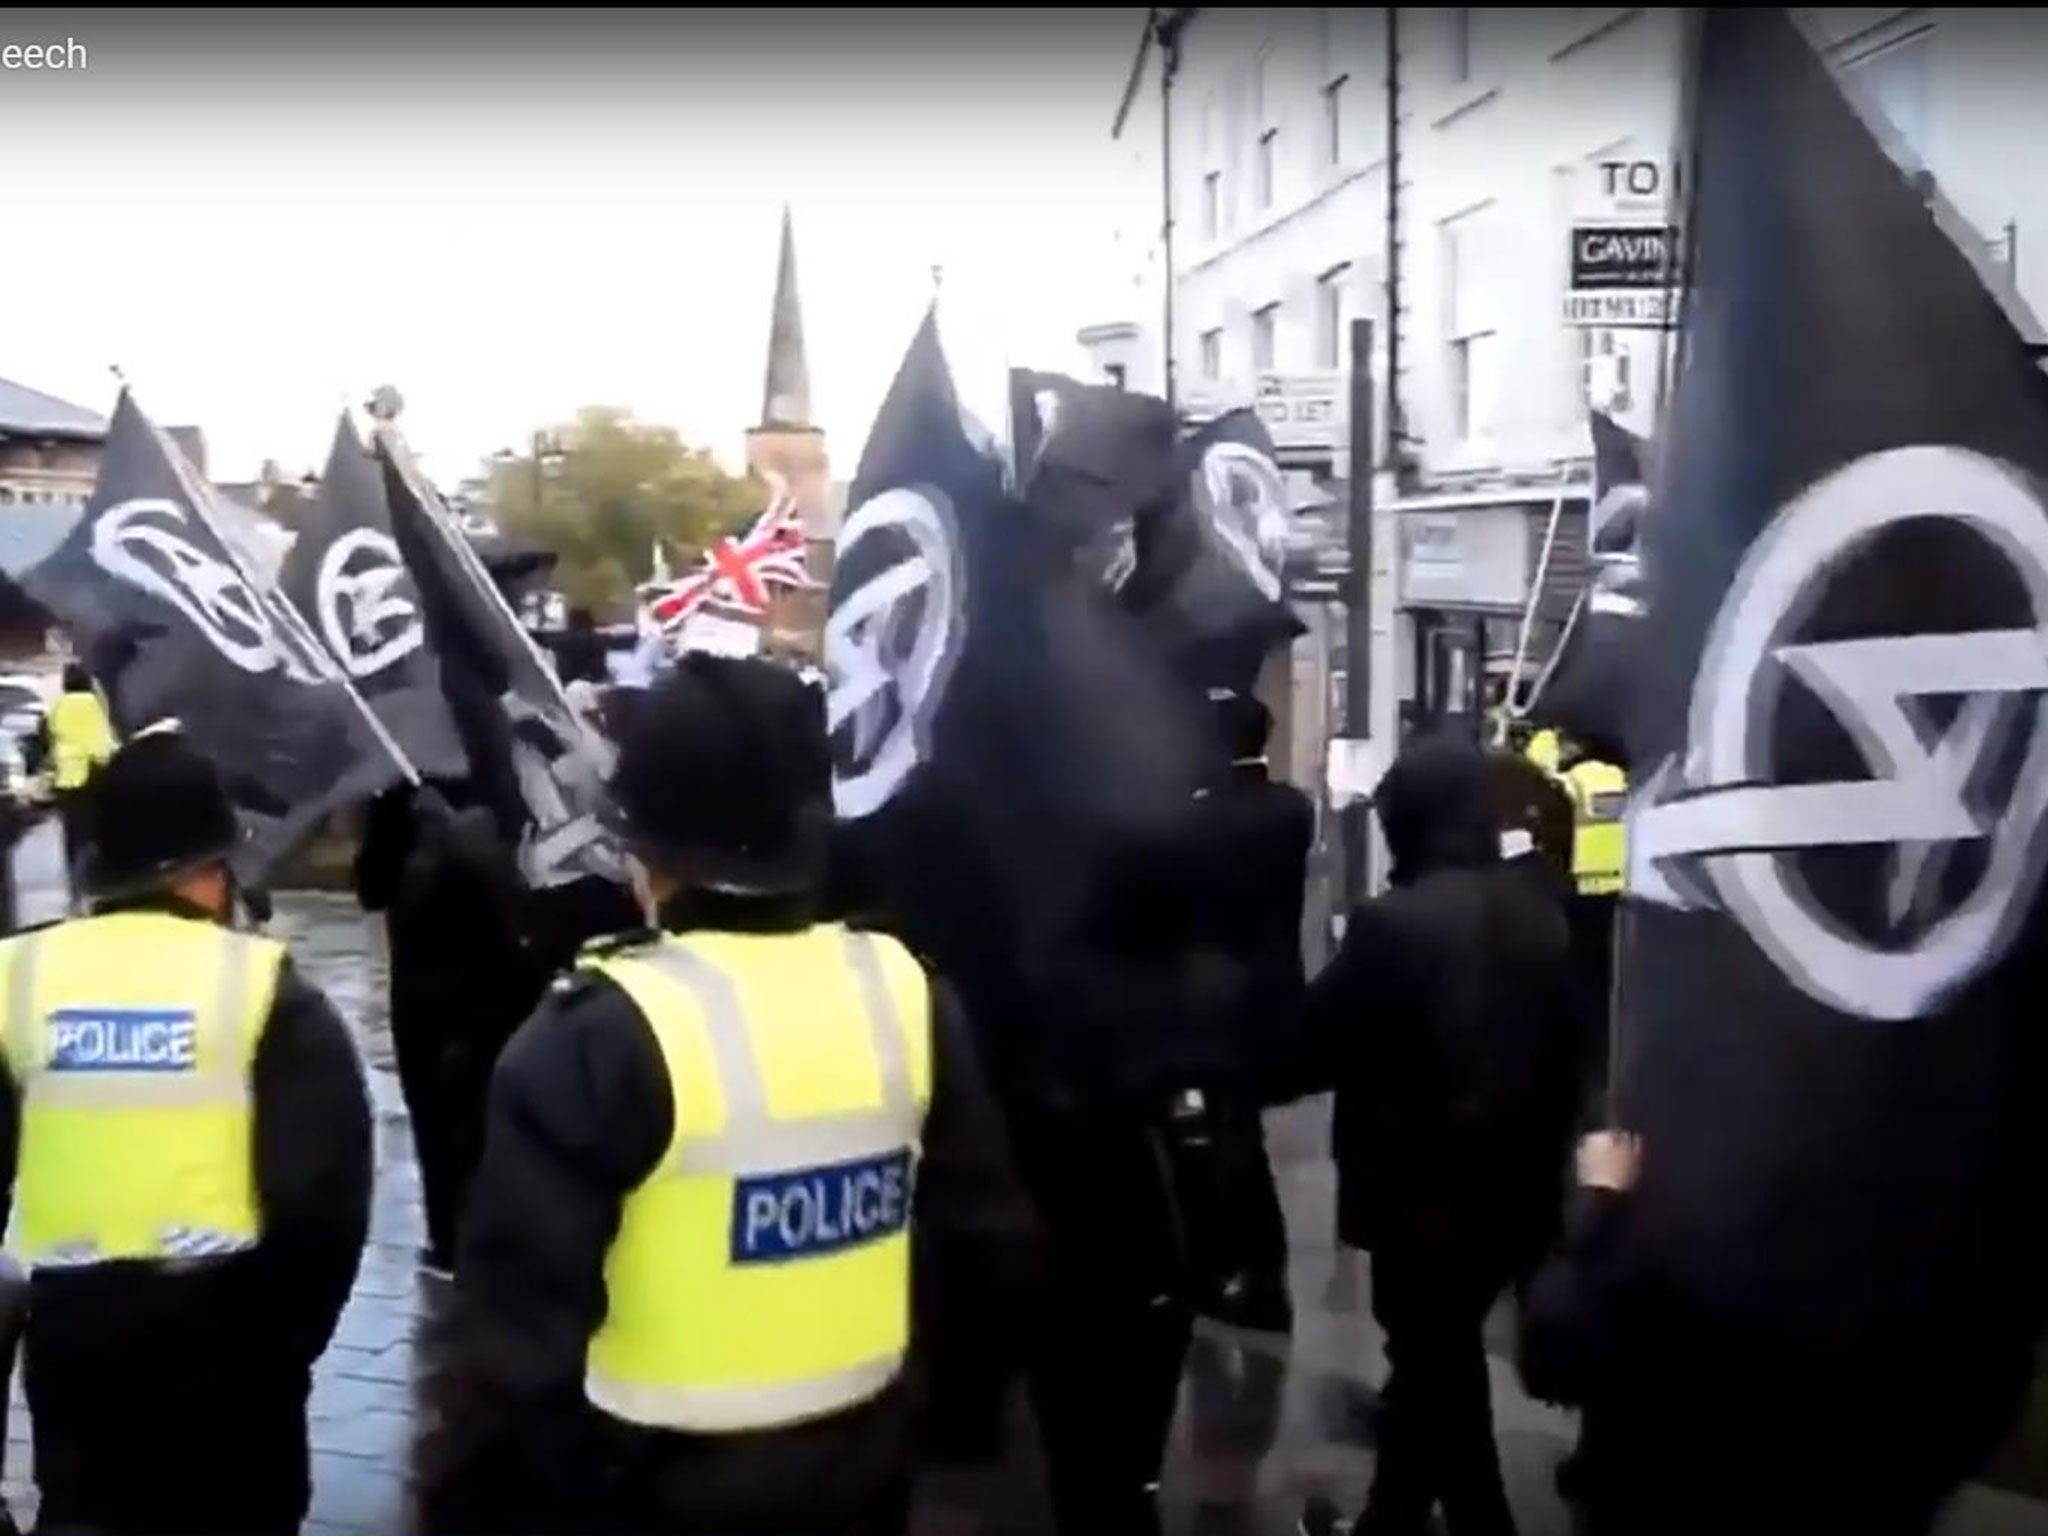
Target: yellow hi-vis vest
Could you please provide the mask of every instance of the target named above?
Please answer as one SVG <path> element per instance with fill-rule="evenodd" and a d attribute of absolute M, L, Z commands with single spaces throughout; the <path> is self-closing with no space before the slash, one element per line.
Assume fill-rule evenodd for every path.
<path fill-rule="evenodd" d="M 111 757 L 116 742 L 105 708 L 96 693 L 89 692 L 64 692 L 50 707 L 48 721 L 51 748 L 53 788 L 63 792 L 81 787 L 95 768 Z"/>
<path fill-rule="evenodd" d="M 252 1247 L 261 1233 L 254 1180 L 251 1066 L 273 1002 L 284 949 L 273 941 L 166 914 L 135 912 L 83 918 L 0 942 L 1 1045 L 22 1100 L 12 1249 L 30 1267 L 210 1257 Z"/>
<path fill-rule="evenodd" d="M 1573 799 L 1575 813 L 1573 871 L 1576 888 L 1583 895 L 1617 894 L 1623 887 L 1626 864 L 1626 828 L 1624 818 L 1627 794 L 1627 774 L 1611 764 L 1589 760 L 1579 763 L 1561 777 Z"/>
<path fill-rule="evenodd" d="M 925 972 L 905 948 L 887 938 L 826 924 L 795 934 L 693 933 L 586 962 L 630 995 L 653 1032 L 669 1075 L 676 1128 L 656 1170 L 628 1198 L 604 1267 L 609 1311 L 587 1350 L 586 1397 L 622 1421 L 676 1431 L 723 1434 L 786 1425 L 844 1410 L 876 1396 L 901 1373 L 909 1337 L 910 1207 L 931 1078 L 930 1001 Z"/>

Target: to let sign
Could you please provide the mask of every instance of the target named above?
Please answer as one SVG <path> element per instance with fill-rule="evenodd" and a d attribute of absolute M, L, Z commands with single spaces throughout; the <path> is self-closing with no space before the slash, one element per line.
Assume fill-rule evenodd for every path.
<path fill-rule="evenodd" d="M 1343 440 L 1344 375 L 1333 372 L 1310 374 L 1263 374 L 1258 379 L 1253 403 L 1278 449 L 1334 448 Z"/>

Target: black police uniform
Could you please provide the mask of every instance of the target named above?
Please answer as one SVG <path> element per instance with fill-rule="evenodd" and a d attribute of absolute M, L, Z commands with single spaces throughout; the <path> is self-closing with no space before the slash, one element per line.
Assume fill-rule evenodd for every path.
<path fill-rule="evenodd" d="M 504 1051 L 492 1087 L 486 1148 L 462 1230 L 441 1427 L 422 1448 L 423 1514 L 434 1532 L 893 1532 L 907 1516 L 907 1471 L 918 1440 L 919 1387 L 932 1388 L 931 1423 L 988 1419 L 970 1399 L 998 1385 L 957 1370 L 965 1339 L 1003 1314 L 949 1305 L 962 1294 L 1001 1298 L 1034 1265 L 1035 1231 L 960 1012 L 943 983 L 932 985 L 932 1086 L 914 1205 L 912 1367 L 874 1400 L 815 1421 L 765 1432 L 717 1436 L 649 1430 L 612 1419 L 589 1404 L 583 1383 L 588 1345 L 606 1314 L 605 1262 L 627 1198 L 654 1170 L 674 1131 L 671 1078 L 640 1008 L 609 978 L 582 972 L 563 979 Z M 821 699 L 779 668 L 692 657 L 644 701 L 624 739 L 613 789 L 634 839 L 701 851 L 675 863 L 755 894 L 699 889 L 678 895 L 659 913 L 663 932 L 797 933 L 821 920 L 823 863 L 816 812 L 829 792 Z M 939 1446 L 939 1451 L 988 1452 L 990 1445 Z"/>
<path fill-rule="evenodd" d="M 297 1529 L 311 1501 L 306 1412 L 313 1365 L 327 1347 L 357 1273 L 368 1225 L 372 1191 L 372 1119 L 363 1071 L 352 1037 L 332 1005 L 285 960 L 251 1071 L 254 1180 L 262 1237 L 255 1249 L 166 1270 L 154 1263 L 121 1261 L 33 1274 L 24 1352 L 27 1397 L 32 1413 L 41 1528 L 148 1533 L 272 1533 Z M 192 867 L 220 851 L 221 818 L 233 821 L 207 765 L 195 770 L 189 749 L 146 738 L 126 745 L 94 780 L 95 839 L 87 869 L 94 888 L 140 892 L 94 905 L 97 911 L 144 910 L 210 922 L 212 915 L 148 884 L 148 874 Z M 0 1064 L 0 1191 L 13 1189 L 22 1115 L 19 1088 Z"/>

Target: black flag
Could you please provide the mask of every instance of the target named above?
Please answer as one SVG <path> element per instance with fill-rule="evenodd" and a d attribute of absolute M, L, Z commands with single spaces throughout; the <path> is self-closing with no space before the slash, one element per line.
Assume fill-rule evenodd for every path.
<path fill-rule="evenodd" d="M 1130 586 L 1138 571 L 1138 525 L 1157 509 L 1169 508 L 1180 495 L 1174 414 L 1162 399 L 1103 385 L 1085 385 L 1063 375 L 1015 370 L 1012 374 L 1012 440 L 1020 468 L 1016 483 L 1022 499 L 1049 536 L 1073 549 L 1081 566 L 1119 597 L 1143 589 Z"/>
<path fill-rule="evenodd" d="M 402 438 L 387 424 L 375 434 L 395 539 L 417 585 L 427 634 L 476 782 L 507 836 L 520 847 L 524 876 L 539 889 L 586 877 L 624 881 L 623 852 L 601 820 L 611 750 L 572 709 L 554 670 L 517 619 L 464 530 L 415 463 Z"/>
<path fill-rule="evenodd" d="M 1803 1470 L 1863 1499 L 1889 1491 L 1892 1522 L 1976 1467 L 2016 1400 L 2048 1294 L 2041 876 L 2048 792 L 2048 386 L 2013 326 L 1781 10 L 1712 9 L 1697 34 L 1690 272 L 1679 369 L 1643 532 L 1648 594 L 1629 748 L 1643 794 L 1630 823 L 1631 908 L 1622 956 L 1622 1108 L 1647 1148 L 1637 1206 L 1651 1262 L 1685 1308 L 1693 1372 L 1753 1370 L 1743 1404 L 1767 1407 Z M 1745 1443 L 1773 1442 L 1774 1427 L 1744 1422 Z"/>
<path fill-rule="evenodd" d="M 1271 650 L 1305 631 L 1287 599 L 1283 582 L 1292 502 L 1265 425 L 1254 411 L 1240 408 L 1205 424 L 1182 441 L 1177 454 L 1177 495 L 1140 515 L 1137 528 L 1137 572 L 1123 593 L 1126 603 L 1143 616 L 1183 673 L 1201 684 L 1249 693 Z"/>
<path fill-rule="evenodd" d="M 298 519 L 298 535 L 285 559 L 279 582 L 419 772 L 430 778 L 459 779 L 467 773 L 467 761 L 441 689 L 440 670 L 426 638 L 418 588 L 394 541 L 381 470 L 345 414 L 339 423 L 316 500 Z"/>
<path fill-rule="evenodd" d="M 1641 528 L 1649 507 L 1643 466 L 1647 445 L 1603 412 L 1591 414 L 1594 472 L 1588 529 L 1592 574 L 1573 606 L 1561 640 L 1533 689 L 1524 711 L 1538 725 L 1562 729 L 1599 758 L 1622 766 L 1628 763 L 1625 730 L 1644 606 L 1644 584 L 1641 566 Z"/>
<path fill-rule="evenodd" d="M 1025 995 L 1024 957 L 1041 935 L 1072 918 L 1098 849 L 1194 793 L 1199 769 L 1193 723 L 1156 665 L 1144 636 L 1098 580 L 1074 561 L 1072 543 L 1007 492 L 995 445 L 963 417 L 932 316 L 926 317 L 880 410 L 852 487 L 852 510 L 840 531 L 825 644 L 840 833 L 863 894 L 941 965 L 995 1032 L 1053 1024 Z"/>
<path fill-rule="evenodd" d="M 250 836 L 236 862 L 239 875 L 254 882 L 332 810 L 380 791 L 404 772 L 334 663 L 281 594 L 245 563 L 223 530 L 213 493 L 125 391 L 114 413 L 95 491 L 82 520 L 55 552 L 24 576 L 23 585 L 64 624 L 107 695 L 116 724 L 124 734 L 173 717 L 220 768 Z"/>
<path fill-rule="evenodd" d="M 1266 426 L 1251 409 L 1233 411 L 1180 438 L 1170 406 L 1155 397 L 1103 385 L 1085 385 L 1060 374 L 1013 369 L 1010 378 L 1012 437 L 1020 493 L 1040 519 L 1050 521 L 1129 611 L 1141 615 L 1156 644 L 1190 683 L 1249 692 L 1268 653 L 1305 631 L 1283 590 L 1292 504 Z"/>

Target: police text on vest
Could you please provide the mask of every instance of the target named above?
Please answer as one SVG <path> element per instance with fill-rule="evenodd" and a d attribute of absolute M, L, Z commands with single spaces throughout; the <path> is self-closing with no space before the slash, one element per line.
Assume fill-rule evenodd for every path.
<path fill-rule="evenodd" d="M 771 1263 L 819 1256 L 895 1235 L 908 1227 L 911 1190 L 911 1154 L 905 1149 L 879 1157 L 781 1173 L 742 1178 L 736 1181 L 731 1230 L 731 1263 Z"/>
<path fill-rule="evenodd" d="M 196 1016 L 190 1009 L 65 1008 L 49 1014 L 51 1037 L 50 1072 L 188 1072 L 196 1069 Z"/>

